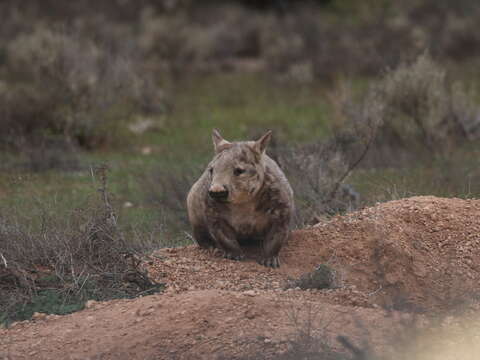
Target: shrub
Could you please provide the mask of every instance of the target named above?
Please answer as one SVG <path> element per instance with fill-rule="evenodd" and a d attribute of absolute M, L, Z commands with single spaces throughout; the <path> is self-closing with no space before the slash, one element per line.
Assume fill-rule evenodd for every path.
<path fill-rule="evenodd" d="M 364 149 L 368 152 L 362 158 L 361 166 L 374 168 L 408 165 L 423 159 L 431 161 L 431 157 L 444 155 L 454 148 L 468 141 L 476 141 L 480 135 L 480 121 L 479 110 L 474 101 L 476 94 L 472 91 L 466 91 L 462 84 L 449 79 L 444 68 L 434 61 L 427 52 L 410 63 L 403 63 L 393 69 L 388 70 L 359 96 L 355 96 L 349 86 L 342 83 L 331 97 L 334 113 L 334 128 L 341 152 L 348 164 L 353 164 Z"/>
<path fill-rule="evenodd" d="M 343 188 L 347 192 L 348 188 L 341 185 L 348 170 L 348 165 L 339 149 L 330 146 L 326 143 L 319 143 L 309 145 L 285 148 L 277 151 L 274 156 L 285 173 L 294 190 L 296 211 L 295 218 L 295 226 L 300 227 L 317 223 L 323 215 L 330 215 L 355 208 L 357 200 L 343 195 Z"/>
<path fill-rule="evenodd" d="M 335 99 L 340 99 L 338 105 L 340 114 L 333 129 L 333 135 L 328 139 L 314 143 L 298 146 L 291 146 L 281 149 L 274 149 L 273 156 L 285 172 L 294 190 L 296 205 L 296 225 L 300 227 L 318 222 L 322 217 L 356 209 L 360 204 L 360 196 L 351 185 L 346 184 L 351 173 L 365 158 L 370 151 L 376 139 L 378 129 L 381 123 L 379 115 L 383 108 L 382 104 L 369 96 L 369 106 L 361 106 L 354 102 L 350 94 L 339 94 L 334 96 Z M 354 117 L 348 115 L 353 113 Z"/>
<path fill-rule="evenodd" d="M 386 66 L 395 67 L 399 62 L 411 59 L 428 48 L 433 55 L 446 61 L 470 61 L 479 57 L 480 37 L 476 29 L 480 13 L 473 0 L 459 1 L 452 3 L 435 0 L 393 2 L 385 0 L 361 2 L 332 0 L 322 1 L 269 1 L 252 5 L 253 1 L 218 1 L 196 2 L 189 0 L 143 1 L 136 5 L 130 2 L 106 1 L 96 5 L 90 0 L 75 5 L 50 1 L 43 7 L 32 1 L 25 1 L 20 5 L 13 1 L 0 3 L 0 9 L 5 18 L 0 36 L 0 65 L 6 57 L 4 46 L 21 31 L 31 32 L 39 24 L 74 24 L 92 34 L 110 34 L 109 42 L 138 44 L 150 71 L 158 68 L 177 76 L 190 74 L 194 71 L 222 71 L 253 63 L 280 77 L 304 82 L 319 78 L 335 79 L 339 74 L 366 75 L 379 74 Z M 259 11 L 260 7 L 271 11 Z"/>
<path fill-rule="evenodd" d="M 274 150 L 273 154 L 291 181 L 296 198 L 297 216 L 297 227 L 318 222 L 323 216 L 353 210 L 360 205 L 359 194 L 350 186 L 345 183 L 353 170 L 359 165 L 376 167 L 402 164 L 407 166 L 423 157 L 431 159 L 432 153 L 439 156 L 445 154 L 453 147 L 470 140 L 479 139 L 480 118 L 473 100 L 473 95 L 465 91 L 460 83 L 450 85 L 445 70 L 431 59 L 428 54 L 423 54 L 410 64 L 401 64 L 395 69 L 388 71 L 368 89 L 359 102 L 353 95 L 351 90 L 345 86 L 340 86 L 337 92 L 331 97 L 335 114 L 332 137 L 323 142 Z"/>
<path fill-rule="evenodd" d="M 127 234 L 117 222 L 117 215 L 107 190 L 106 175 L 106 168 L 102 166 L 95 170 L 99 180 L 99 196 L 91 199 L 82 207 L 75 209 L 68 215 L 61 214 L 42 203 L 37 204 L 30 217 L 26 218 L 10 209 L 1 209 L 0 224 L 0 289 L 2 293 L 0 300 L 0 321 L 8 323 L 13 320 L 24 319 L 35 312 L 45 312 L 64 313 L 83 307 L 83 303 L 89 299 L 101 300 L 122 297 L 131 297 L 141 293 L 145 294 L 159 290 L 161 285 L 151 281 L 141 266 L 139 256 L 145 249 L 151 250 L 151 244 L 145 243 L 145 239 L 127 238 Z"/>
<path fill-rule="evenodd" d="M 151 66 L 175 77 L 179 77 L 198 72 L 220 71 L 233 68 L 235 60 L 240 60 L 246 57 L 259 57 L 258 35 L 262 21 L 258 15 L 239 6 L 228 4 L 220 6 L 205 5 L 201 7 L 194 7 L 189 11 L 181 11 L 174 15 L 166 13 L 157 13 L 151 8 L 147 8 L 142 12 L 138 42 L 142 51 Z"/>
<path fill-rule="evenodd" d="M 340 75 L 376 75 L 387 66 L 396 66 L 399 60 L 418 52 L 417 48 L 411 45 L 410 33 L 406 31 L 401 31 L 391 26 L 391 18 L 382 6 L 372 7 L 368 11 L 368 16 L 359 16 L 355 10 L 356 6 L 352 4 L 352 9 L 344 14 L 339 15 L 314 6 L 305 6 L 296 8 L 288 13 L 283 17 L 271 17 L 266 26 L 262 27 L 261 38 L 261 48 L 268 70 L 288 80 L 323 79 L 331 80 Z M 385 17 L 388 21 L 378 21 Z M 299 69 L 303 69 L 298 77 Z"/>
<path fill-rule="evenodd" d="M 310 289 L 323 289 L 334 288 L 339 286 L 339 280 L 337 277 L 337 271 L 330 266 L 326 264 L 320 264 L 311 272 L 303 274 L 300 278 L 295 279 L 289 282 L 286 288 L 295 288 L 297 287 L 303 290 Z"/>
<path fill-rule="evenodd" d="M 18 34 L 7 46 L 6 55 L 5 71 L 7 75 L 4 83 L 0 88 L 0 116 L 2 145 L 17 146 L 34 146 L 46 139 L 62 139 L 75 145 L 91 148 L 113 142 L 125 129 L 125 124 L 133 119 L 134 115 L 139 115 L 158 110 L 162 100 L 157 97 L 158 91 L 141 73 L 139 62 L 128 47 L 110 48 L 79 33 L 71 33 L 40 26 L 31 31 Z"/>
<path fill-rule="evenodd" d="M 375 107 L 377 103 L 382 104 L 378 116 L 382 122 L 378 136 L 378 142 L 389 142 L 401 147 L 408 148 L 412 146 L 416 148 L 426 147 L 431 151 L 439 153 L 447 150 L 460 141 L 477 138 L 479 135 L 480 119 L 476 113 L 478 111 L 473 104 L 472 98 L 465 92 L 460 84 L 450 85 L 444 69 L 431 59 L 432 58 L 426 53 L 418 57 L 412 64 L 401 64 L 398 68 L 388 71 L 381 80 L 372 87 L 364 103 L 363 108 Z"/>

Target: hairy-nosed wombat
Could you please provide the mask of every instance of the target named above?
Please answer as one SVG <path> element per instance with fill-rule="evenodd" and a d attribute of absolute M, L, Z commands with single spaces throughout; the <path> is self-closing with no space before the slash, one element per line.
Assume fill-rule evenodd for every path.
<path fill-rule="evenodd" d="M 271 136 L 271 130 L 256 141 L 230 142 L 223 139 L 218 130 L 213 130 L 213 139 L 215 156 L 199 179 L 192 187 L 187 198 L 188 216 L 193 229 L 193 236 L 200 247 L 216 247 L 223 250 L 227 258 L 239 260 L 244 258 L 240 243 L 251 240 L 261 242 L 263 250 L 262 265 L 273 267 L 279 267 L 278 255 L 282 245 L 288 237 L 291 219 L 294 209 L 293 192 L 285 176 L 275 161 L 264 153 Z"/>

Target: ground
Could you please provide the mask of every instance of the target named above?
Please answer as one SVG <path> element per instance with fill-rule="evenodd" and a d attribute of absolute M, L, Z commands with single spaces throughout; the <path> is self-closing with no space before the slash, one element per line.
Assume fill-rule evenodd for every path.
<path fill-rule="evenodd" d="M 425 196 L 388 202 L 344 216 L 339 216 L 306 229 L 294 231 L 281 253 L 281 269 L 268 269 L 255 263 L 256 248 L 248 249 L 249 260 L 239 262 L 223 259 L 218 252 L 202 250 L 194 246 L 161 249 L 153 254 L 144 262 L 151 276 L 167 285 L 165 293 L 128 300 L 117 300 L 103 303 L 89 302 L 86 310 L 65 316 L 38 314 L 33 321 L 21 322 L 0 331 L 0 359 L 217 359 L 278 358 L 279 354 L 291 351 L 292 343 L 308 330 L 311 337 L 335 350 L 348 352 L 336 339 L 341 334 L 360 347 L 368 346 L 378 354 L 392 354 L 409 339 L 402 352 L 416 351 L 415 355 L 441 350 L 441 356 L 430 359 L 447 359 L 449 352 L 459 354 L 456 344 L 462 343 L 451 333 L 468 332 L 466 318 L 473 319 L 478 315 L 480 286 L 480 200 L 447 199 Z M 303 290 L 294 287 L 292 280 L 315 269 L 319 264 L 326 264 L 335 271 L 335 289 Z M 421 347 L 411 334 L 420 332 L 440 335 L 437 329 L 446 327 L 451 331 L 447 342 L 429 347 L 426 339 Z M 468 349 L 473 354 L 477 349 L 478 341 L 472 341 Z"/>

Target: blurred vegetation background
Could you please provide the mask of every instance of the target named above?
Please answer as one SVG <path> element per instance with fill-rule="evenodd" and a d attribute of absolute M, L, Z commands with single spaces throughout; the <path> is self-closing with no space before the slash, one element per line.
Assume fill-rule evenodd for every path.
<path fill-rule="evenodd" d="M 296 226 L 300 227 L 380 201 L 425 194 L 477 198 L 480 193 L 479 149 L 480 119 L 478 90 L 480 57 L 480 8 L 475 0 L 369 0 L 365 1 L 341 0 L 267 0 L 263 1 L 119 0 L 61 2 L 50 0 L 1 1 L 0 6 L 0 229 L 0 291 L 10 296 L 0 296 L 0 323 L 31 316 L 41 298 L 42 308 L 92 299 L 135 295 L 155 285 L 140 281 L 143 271 L 128 259 L 157 247 L 191 244 L 185 208 L 186 193 L 212 156 L 211 129 L 216 126 L 228 140 L 257 138 L 268 128 L 275 132 L 269 152 L 286 172 L 297 196 Z M 138 280 L 134 289 L 123 286 L 127 275 Z"/>

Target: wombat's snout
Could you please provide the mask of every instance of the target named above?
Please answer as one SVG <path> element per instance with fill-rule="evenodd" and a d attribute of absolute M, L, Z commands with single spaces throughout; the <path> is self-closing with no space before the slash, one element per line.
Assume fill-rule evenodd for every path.
<path fill-rule="evenodd" d="M 225 185 L 221 186 L 223 187 L 218 186 L 214 186 L 209 189 L 208 193 L 211 198 L 218 200 L 226 200 L 228 197 L 229 192 Z"/>

